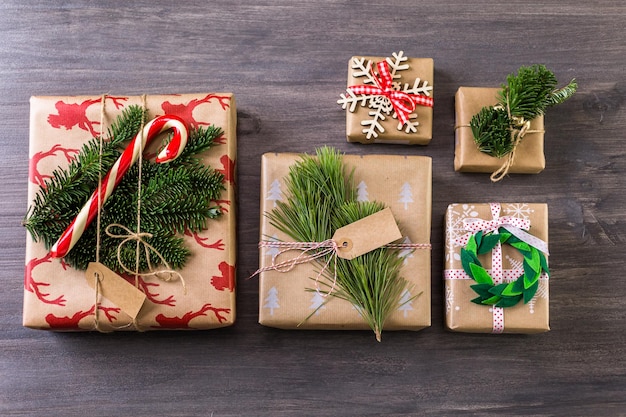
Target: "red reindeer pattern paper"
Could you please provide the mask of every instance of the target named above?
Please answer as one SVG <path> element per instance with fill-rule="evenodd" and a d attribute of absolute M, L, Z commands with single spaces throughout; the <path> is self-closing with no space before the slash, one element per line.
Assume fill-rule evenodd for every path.
<path fill-rule="evenodd" d="M 183 118 L 190 128 L 212 125 L 221 127 L 224 132 L 204 158 L 205 163 L 223 174 L 225 189 L 217 203 L 224 213 L 216 220 L 208 221 L 208 229 L 200 233 L 185 232 L 184 237 L 193 254 L 182 271 L 186 289 L 179 281 L 164 282 L 152 277 L 125 277 L 147 296 L 136 323 L 119 308 L 106 299 L 96 299 L 95 291 L 88 284 L 83 271 L 73 270 L 61 260 L 52 258 L 43 245 L 27 237 L 24 283 L 24 304 L 23 325 L 30 328 L 69 331 L 101 330 L 209 329 L 231 325 L 235 319 L 235 262 L 236 250 L 235 233 L 234 186 L 236 151 L 236 108 L 234 96 L 230 93 L 150 95 L 145 99 L 149 119 L 165 114 L 173 114 Z M 107 128 L 128 105 L 142 105 L 141 96 L 106 96 L 103 127 L 101 124 L 102 101 L 100 97 L 67 96 L 63 97 L 31 97 L 29 182 L 28 191 L 29 203 L 56 167 L 68 165 L 83 144 Z"/>

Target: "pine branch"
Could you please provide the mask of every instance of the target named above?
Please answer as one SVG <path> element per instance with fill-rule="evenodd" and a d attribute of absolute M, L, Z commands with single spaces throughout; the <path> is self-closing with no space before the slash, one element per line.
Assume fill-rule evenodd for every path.
<path fill-rule="evenodd" d="M 317 150 L 317 157 L 305 155 L 300 161 L 290 167 L 290 172 L 285 181 L 289 198 L 285 201 L 277 201 L 277 207 L 266 215 L 273 226 L 298 242 L 321 242 L 331 238 L 335 230 L 383 209 L 384 204 L 373 202 L 356 202 L 357 194 L 352 175 L 347 173 L 343 164 L 341 154 L 331 148 L 325 147 Z M 398 306 L 401 295 L 407 286 L 407 281 L 399 276 L 399 270 L 403 261 L 394 250 L 378 249 L 351 260 L 337 259 L 337 270 L 332 267 L 326 271 L 326 282 L 321 283 L 328 289 L 328 295 L 346 300 L 354 305 L 375 333 L 378 341 L 386 319 Z M 317 263 L 324 266 L 329 258 L 325 258 Z M 333 280 L 336 272 L 336 287 L 330 284 Z"/>

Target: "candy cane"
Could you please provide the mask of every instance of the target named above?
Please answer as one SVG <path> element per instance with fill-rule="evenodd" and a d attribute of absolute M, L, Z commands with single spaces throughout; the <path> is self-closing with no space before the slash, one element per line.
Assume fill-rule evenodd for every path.
<path fill-rule="evenodd" d="M 51 257 L 58 258 L 64 257 L 74 246 L 86 229 L 96 216 L 98 211 L 98 200 L 102 206 L 112 193 L 132 164 L 136 162 L 141 152 L 149 142 L 163 132 L 171 129 L 175 132 L 172 139 L 164 149 L 160 152 L 155 161 L 157 163 L 164 163 L 176 159 L 181 153 L 187 142 L 188 132 L 184 122 L 181 118 L 171 115 L 164 115 L 156 118 L 146 124 L 142 132 L 138 133 L 101 182 L 101 186 L 94 192 L 88 201 L 50 250 Z"/>

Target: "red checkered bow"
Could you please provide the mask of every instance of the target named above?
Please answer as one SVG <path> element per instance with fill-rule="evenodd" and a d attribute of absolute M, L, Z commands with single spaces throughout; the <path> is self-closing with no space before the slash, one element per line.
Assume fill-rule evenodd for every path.
<path fill-rule="evenodd" d="M 386 61 L 377 62 L 378 76 L 372 69 L 372 73 L 376 86 L 360 85 L 347 87 L 356 94 L 379 95 L 387 97 L 391 103 L 399 120 L 404 124 L 409 120 L 409 116 L 415 109 L 417 105 L 421 105 L 431 107 L 433 106 L 433 99 L 424 95 L 419 95 L 411 94 L 400 91 L 393 90 L 392 85 L 392 78 Z"/>

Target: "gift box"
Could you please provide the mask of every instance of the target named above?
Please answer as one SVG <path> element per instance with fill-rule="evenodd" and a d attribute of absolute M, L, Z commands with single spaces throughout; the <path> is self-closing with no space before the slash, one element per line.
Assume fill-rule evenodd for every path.
<path fill-rule="evenodd" d="M 480 151 L 474 139 L 470 124 L 471 118 L 484 107 L 498 104 L 497 95 L 500 88 L 459 87 L 455 97 L 456 118 L 455 123 L 455 152 L 454 165 L 455 171 L 493 173 L 503 166 L 508 156 L 497 158 Z M 545 167 L 544 144 L 544 119 L 542 115 L 532 120 L 528 131 L 516 148 L 514 160 L 507 173 L 520 173 L 533 174 L 541 172 Z"/>
<path fill-rule="evenodd" d="M 426 145 L 432 138 L 433 111 L 432 102 L 434 71 L 434 63 L 432 58 L 408 58 L 400 51 L 387 58 L 368 56 L 361 57 L 355 56 L 349 59 L 347 89 L 338 102 L 346 110 L 346 132 L 348 142 L 413 144 Z M 388 76 L 382 75 L 388 70 Z M 386 68 L 380 68 L 384 63 Z M 408 103 L 408 108 L 402 107 Z"/>
<path fill-rule="evenodd" d="M 66 167 L 84 143 L 99 135 L 100 129 L 108 127 L 130 105 L 145 106 L 147 113 L 146 121 L 163 114 L 180 116 L 189 128 L 212 125 L 222 129 L 223 133 L 209 150 L 202 154 L 202 162 L 224 175 L 224 189 L 219 200 L 213 202 L 221 208 L 222 215 L 207 222 L 207 229 L 201 232 L 193 233 L 188 230 L 183 237 L 191 254 L 180 274 L 181 279 L 167 282 L 156 277 L 125 277 L 120 288 L 121 294 L 114 294 L 88 277 L 86 272 L 71 268 L 61 259 L 53 258 L 42 242 L 35 242 L 27 232 L 24 296 L 23 325 L 30 328 L 64 331 L 82 331 L 97 330 L 105 332 L 118 330 L 207 329 L 228 326 L 235 321 L 235 205 L 236 109 L 234 96 L 230 93 L 194 94 L 95 97 L 87 96 L 31 97 L 28 200 L 31 205 L 39 189 L 57 167 Z M 126 308 L 128 299 L 136 295 L 143 300 L 133 306 L 139 310 L 131 312 Z M 116 304 L 107 298 L 115 296 Z M 150 149 L 143 153 L 149 158 Z"/>
<path fill-rule="evenodd" d="M 454 331 L 480 333 L 536 333 L 549 331 L 549 291 L 546 254 L 548 237 L 548 214 L 547 205 L 530 203 L 481 203 L 477 204 L 453 204 L 448 206 L 445 219 L 445 264 L 444 269 L 446 312 L 446 327 Z M 532 274 L 539 273 L 536 291 L 530 300 L 523 299 L 511 306 L 499 307 L 498 305 L 478 304 L 476 299 L 490 297 L 493 293 L 479 295 L 480 291 L 472 289 L 482 280 L 471 265 L 468 269 L 467 251 L 472 252 L 468 237 L 482 235 L 481 244 L 472 251 L 478 254 L 479 263 L 490 276 L 494 284 L 507 284 L 516 281 L 524 274 L 531 278 Z M 501 239 L 504 234 L 513 233 L 512 238 L 481 255 L 480 246 L 488 243 L 488 234 L 497 230 Z M 536 272 L 529 270 L 529 265 L 542 265 L 546 268 Z M 526 243 L 541 250 L 523 252 L 528 248 Z M 517 235 L 521 236 L 522 244 L 518 240 Z M 475 276 L 470 277 L 466 270 Z"/>
<path fill-rule="evenodd" d="M 404 243 L 430 244 L 431 198 L 431 159 L 427 157 L 411 156 L 363 156 L 343 155 L 343 161 L 349 173 L 354 168 L 354 181 L 359 201 L 380 201 L 390 208 L 402 234 Z M 259 321 L 262 325 L 286 329 L 325 329 L 329 330 L 368 329 L 368 325 L 351 303 L 331 295 L 326 299 L 315 289 L 314 279 L 319 274 L 320 266 L 315 262 L 299 264 L 289 271 L 266 270 L 259 275 Z M 399 308 L 392 313 L 384 325 L 384 330 L 418 330 L 430 326 L 430 249 L 428 244 L 426 248 L 401 250 L 398 255 L 404 258 L 400 274 L 410 283 L 400 299 Z M 260 239 L 264 241 L 288 242 L 292 239 L 272 225 L 266 215 L 274 208 L 277 201 L 285 201 L 285 180 L 291 166 L 302 157 L 297 154 L 263 154 L 261 181 L 261 210 Z M 279 250 L 275 248 L 262 246 L 259 253 L 260 272 L 272 265 L 273 258 Z"/>

